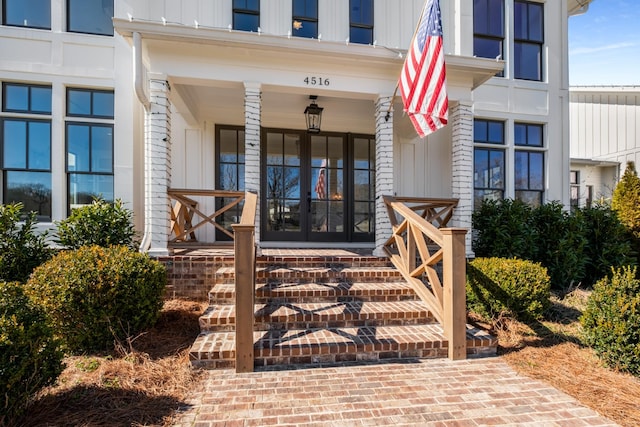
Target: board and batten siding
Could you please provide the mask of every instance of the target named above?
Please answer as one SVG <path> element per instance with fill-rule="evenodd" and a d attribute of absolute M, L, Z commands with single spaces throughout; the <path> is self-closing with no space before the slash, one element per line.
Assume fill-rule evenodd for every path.
<path fill-rule="evenodd" d="M 637 168 L 640 163 L 640 85 L 631 87 L 575 87 L 571 89 L 570 104 L 571 126 L 570 150 L 572 159 L 586 159 L 600 161 L 609 161 L 620 162 L 621 174 L 629 161 L 634 161 Z"/>

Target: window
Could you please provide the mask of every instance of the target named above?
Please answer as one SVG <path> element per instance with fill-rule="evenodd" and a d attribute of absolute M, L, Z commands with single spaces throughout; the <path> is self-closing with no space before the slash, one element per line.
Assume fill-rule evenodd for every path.
<path fill-rule="evenodd" d="M 293 15 L 292 34 L 299 37 L 316 38 L 318 37 L 318 0 L 293 0 Z"/>
<path fill-rule="evenodd" d="M 541 205 L 543 200 L 544 180 L 544 153 L 540 152 L 517 150 L 515 153 L 515 198 L 535 207 Z"/>
<path fill-rule="evenodd" d="M 579 180 L 579 171 L 572 170 L 570 173 L 570 207 L 572 212 L 579 208 L 579 195 L 580 191 Z"/>
<path fill-rule="evenodd" d="M 477 145 L 474 149 L 474 204 L 476 208 L 480 207 L 483 200 L 498 200 L 504 198 L 505 182 L 504 184 L 505 166 L 505 150 L 502 148 L 494 148 Z M 479 144 L 504 145 L 504 122 L 485 120 L 474 120 L 474 143 Z"/>
<path fill-rule="evenodd" d="M 242 191 L 245 187 L 245 133 L 243 127 L 227 126 L 218 126 L 216 129 L 216 166 L 217 172 L 215 188 L 233 191 Z M 227 230 L 232 231 L 231 224 L 238 223 L 242 212 L 243 202 L 224 212 L 216 218 L 216 222 L 221 225 Z M 232 202 L 233 199 L 228 199 L 216 198 L 216 208 L 220 209 L 224 206 Z M 229 236 L 216 229 L 216 240 L 229 240 Z"/>
<path fill-rule="evenodd" d="M 493 59 L 504 57 L 504 51 L 503 47 L 504 39 L 504 4 L 503 0 L 474 0 L 474 56 Z M 502 72 L 497 75 L 503 76 Z"/>
<path fill-rule="evenodd" d="M 51 115 L 51 87 L 7 83 L 3 85 L 2 112 L 20 113 L 0 118 L 0 144 L 2 145 L 3 203 L 7 204 L 17 202 L 23 203 L 24 212 L 35 211 L 39 221 L 51 221 L 51 120 L 33 117 L 36 115 Z"/>
<path fill-rule="evenodd" d="M 514 1 L 514 68 L 515 78 L 529 80 L 542 81 L 542 51 L 544 39 L 543 18 L 543 5 L 540 3 L 536 3 L 521 1 Z"/>
<path fill-rule="evenodd" d="M 51 0 L 5 0 L 2 4 L 2 25 L 45 29 L 51 29 Z"/>
<path fill-rule="evenodd" d="M 536 124 L 528 124 L 516 123 L 514 126 L 514 142 L 516 146 L 522 146 L 543 147 L 543 129 L 542 125 Z"/>
<path fill-rule="evenodd" d="M 353 210 L 354 214 L 352 231 L 355 241 L 357 236 L 368 236 L 370 241 L 375 231 L 375 160 L 375 137 L 353 136 Z"/>
<path fill-rule="evenodd" d="M 67 31 L 71 32 L 113 36 L 113 29 L 112 18 L 114 14 L 114 9 L 113 0 L 67 0 Z"/>
<path fill-rule="evenodd" d="M 374 21 L 373 0 L 350 0 L 350 34 L 349 39 L 351 43 L 368 44 L 373 44 L 373 27 Z"/>
<path fill-rule="evenodd" d="M 67 92 L 67 117 L 83 117 L 90 120 L 84 121 L 66 121 L 66 135 L 69 213 L 74 207 L 90 204 L 94 198 L 98 197 L 110 202 L 114 202 L 113 153 L 113 108 L 114 96 L 112 91 L 106 91 L 69 88 Z M 99 121 L 94 119 L 103 119 Z"/>
<path fill-rule="evenodd" d="M 260 24 L 260 0 L 233 0 L 233 28 L 237 30 L 257 32 Z"/>

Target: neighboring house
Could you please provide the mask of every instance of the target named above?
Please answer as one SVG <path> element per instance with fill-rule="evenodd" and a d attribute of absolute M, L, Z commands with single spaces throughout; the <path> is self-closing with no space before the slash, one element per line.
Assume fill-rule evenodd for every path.
<path fill-rule="evenodd" d="M 629 161 L 635 162 L 637 169 L 640 164 L 640 86 L 575 86 L 570 89 L 571 135 L 571 165 L 570 178 L 572 207 L 586 207 L 597 201 L 610 202 L 614 189 Z"/>
<path fill-rule="evenodd" d="M 259 193 L 257 235 L 261 246 L 314 245 L 381 247 L 391 233 L 381 195 L 394 195 L 460 199 L 451 225 L 470 228 L 474 204 L 485 198 L 517 198 L 536 204 L 555 199 L 569 205 L 569 162 L 568 17 L 586 11 L 589 0 L 522 1 L 518 0 L 441 0 L 449 107 L 449 125 L 424 139 L 418 138 L 394 91 L 424 0 L 54 0 L 2 0 L 0 75 L 3 105 L 0 114 L 2 202 L 21 201 L 45 223 L 65 218 L 73 207 L 88 203 L 92 196 L 121 199 L 134 210 L 136 226 L 145 236 L 145 249 L 153 255 L 167 255 L 170 218 L 168 188 L 249 190 Z M 311 105 L 310 95 L 323 110 L 319 133 L 308 132 L 303 112 Z M 220 239 L 213 230 L 199 229 L 196 237 L 203 243 Z M 216 207 L 202 200 L 201 209 L 212 214 Z M 238 221 L 232 211 L 225 221 Z"/>

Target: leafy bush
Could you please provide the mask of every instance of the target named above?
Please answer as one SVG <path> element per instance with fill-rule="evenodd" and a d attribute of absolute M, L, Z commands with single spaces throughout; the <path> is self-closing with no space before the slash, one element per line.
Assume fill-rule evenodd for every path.
<path fill-rule="evenodd" d="M 624 173 L 619 183 L 615 187 L 612 199 L 612 207 L 617 213 L 621 221 L 627 229 L 631 231 L 636 238 L 640 238 L 640 177 L 638 177 L 634 162 L 628 162 Z"/>
<path fill-rule="evenodd" d="M 585 267 L 583 283 L 590 287 L 599 279 L 609 274 L 612 268 L 635 264 L 636 260 L 632 250 L 632 245 L 625 227 L 618 218 L 616 212 L 606 205 L 596 205 L 590 208 L 584 208 L 576 211 L 575 215 L 581 219 L 587 243 L 584 249 Z"/>
<path fill-rule="evenodd" d="M 63 355 L 59 348 L 59 342 L 53 338 L 52 330 L 47 326 L 45 314 L 41 309 L 33 305 L 23 291 L 23 286 L 17 282 L 0 282 L 0 425 L 4 425 L 23 411 L 26 404 L 33 395 L 42 388 L 55 382 L 63 369 L 62 360 Z"/>
<path fill-rule="evenodd" d="M 57 243 L 69 249 L 77 249 L 82 246 L 95 245 L 106 247 L 112 245 L 123 245 L 131 248 L 135 248 L 135 231 L 132 221 L 132 211 L 125 208 L 121 200 L 110 203 L 101 199 L 95 199 L 92 204 L 73 209 L 71 215 L 65 220 L 56 223 L 57 227 Z"/>
<path fill-rule="evenodd" d="M 56 330 L 60 334 L 69 350 L 75 352 L 108 349 L 114 339 L 121 340 L 134 336 L 155 323 L 163 303 L 163 294 L 166 283 L 166 273 L 163 265 L 145 255 L 122 246 L 114 246 L 107 248 L 96 246 L 86 246 L 76 250 L 62 252 L 35 270 L 26 285 L 26 290 L 50 315 Z"/>
<path fill-rule="evenodd" d="M 608 366 L 640 376 L 640 281 L 636 277 L 636 267 L 625 266 L 614 270 L 612 277 L 606 277 L 596 283 L 581 319 L 584 331 L 585 342 L 594 349 Z"/>
<path fill-rule="evenodd" d="M 587 262 L 584 252 L 587 241 L 585 235 L 586 231 L 580 217 L 570 214 L 563 209 L 563 205 L 557 202 L 552 202 L 540 206 L 532 210 L 532 221 L 535 232 L 535 243 L 531 260 L 540 263 L 547 268 L 552 287 L 556 289 L 563 289 L 569 287 L 572 281 L 579 282 L 583 279 Z"/>
<path fill-rule="evenodd" d="M 468 263 L 467 270 L 467 305 L 469 309 L 483 316 L 488 320 L 495 320 L 499 315 L 506 314 L 524 320 L 540 319 L 550 304 L 550 281 L 546 269 L 539 264 L 524 260 L 500 258 L 476 258 Z"/>
<path fill-rule="evenodd" d="M 14 281 L 25 282 L 35 267 L 50 258 L 51 252 L 46 243 L 46 233 L 36 234 L 34 229 L 36 221 L 34 211 L 22 218 L 22 204 L 18 204 L 0 205 L 0 281 Z"/>
<path fill-rule="evenodd" d="M 482 203 L 481 207 L 473 213 L 473 226 L 475 230 L 473 245 L 473 249 L 477 257 L 493 257 L 533 259 L 536 238 L 534 229 L 532 225 L 532 210 L 530 206 L 518 200 L 505 199 L 500 201 L 486 200 Z"/>

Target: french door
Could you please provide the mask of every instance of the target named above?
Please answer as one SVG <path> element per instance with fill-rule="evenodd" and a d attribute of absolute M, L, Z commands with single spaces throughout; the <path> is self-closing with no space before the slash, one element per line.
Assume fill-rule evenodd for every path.
<path fill-rule="evenodd" d="M 261 201 L 261 238 L 265 240 L 327 242 L 372 241 L 374 237 L 374 223 L 375 143 L 373 137 L 338 133 L 309 134 L 303 131 L 293 131 L 278 129 L 264 129 L 262 136 L 261 174 L 262 178 Z"/>

